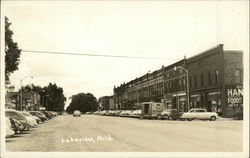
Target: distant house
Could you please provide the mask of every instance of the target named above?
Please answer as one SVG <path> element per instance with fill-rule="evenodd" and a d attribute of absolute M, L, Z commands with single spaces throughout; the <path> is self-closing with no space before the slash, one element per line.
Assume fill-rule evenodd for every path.
<path fill-rule="evenodd" d="M 32 92 L 23 92 L 22 95 L 22 99 L 21 98 L 21 96 L 20 92 L 7 92 L 5 97 L 5 107 L 9 109 L 24 110 L 24 109 L 28 111 L 39 110 L 40 104 L 40 95 L 38 93 Z M 21 101 L 22 100 L 22 105 L 21 107 Z"/>
<path fill-rule="evenodd" d="M 113 96 L 102 96 L 104 97 L 100 97 L 99 100 L 99 104 L 101 108 L 101 109 L 106 110 L 113 110 L 117 109 L 115 106 Z"/>

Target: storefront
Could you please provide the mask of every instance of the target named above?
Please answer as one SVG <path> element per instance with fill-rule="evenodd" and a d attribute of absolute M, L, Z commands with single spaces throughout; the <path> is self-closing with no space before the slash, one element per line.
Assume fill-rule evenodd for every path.
<path fill-rule="evenodd" d="M 165 93 L 163 100 L 164 108 L 167 109 L 173 109 L 174 108 L 173 105 L 173 101 L 172 103 L 173 97 L 172 93 L 170 96 L 170 94 L 166 95 Z"/>
<path fill-rule="evenodd" d="M 221 115 L 222 108 L 221 103 L 221 92 L 218 90 L 214 90 L 216 91 L 211 91 L 207 93 L 207 100 L 206 107 L 209 112 L 218 112 L 219 115 Z"/>
<path fill-rule="evenodd" d="M 178 111 L 182 112 L 186 112 L 188 111 L 187 104 L 186 93 L 178 93 L 173 95 L 174 99 L 172 100 L 174 100 L 174 104 L 176 104 Z"/>
<path fill-rule="evenodd" d="M 190 109 L 193 108 L 201 108 L 201 102 L 200 104 L 201 96 L 200 94 L 193 94 L 191 95 L 190 96 Z"/>

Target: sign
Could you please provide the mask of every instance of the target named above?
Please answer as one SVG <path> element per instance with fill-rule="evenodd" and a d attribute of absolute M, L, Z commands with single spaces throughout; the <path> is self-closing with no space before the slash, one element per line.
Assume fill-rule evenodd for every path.
<path fill-rule="evenodd" d="M 238 104 L 243 104 L 243 88 L 242 88 L 239 86 L 234 85 L 236 86 L 231 86 L 226 88 L 226 97 L 227 95 L 226 99 L 227 99 L 226 101 L 229 107 L 235 107 L 240 105 Z"/>
<path fill-rule="evenodd" d="M 45 110 L 45 107 L 39 107 L 39 110 Z"/>

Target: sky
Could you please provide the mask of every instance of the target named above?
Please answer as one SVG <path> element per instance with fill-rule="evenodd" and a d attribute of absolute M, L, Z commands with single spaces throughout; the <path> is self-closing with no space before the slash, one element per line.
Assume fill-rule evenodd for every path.
<path fill-rule="evenodd" d="M 248 7 L 248 1 L 215 1 L 117 1 L 51 1 L 2 1 L 2 21 L 4 15 L 8 17 L 14 34 L 13 38 L 22 50 L 39 51 L 46 51 L 106 55 L 151 57 L 163 59 L 141 59 L 123 58 L 79 56 L 71 55 L 39 54 L 26 52 L 22 52 L 20 59 L 19 70 L 14 72 L 10 77 L 11 83 L 15 86 L 16 90 L 20 88 L 20 80 L 27 76 L 34 76 L 33 79 L 27 78 L 23 81 L 23 85 L 34 83 L 36 85 L 45 86 L 50 82 L 62 87 L 67 98 L 78 93 L 93 93 L 98 99 L 100 96 L 113 95 L 113 86 L 118 86 L 122 83 L 127 82 L 143 75 L 150 71 L 160 69 L 162 65 L 167 66 L 184 58 L 183 56 L 190 57 L 217 45 L 218 44 L 224 44 L 224 50 L 242 50 L 244 52 L 244 58 L 248 57 L 249 48 L 248 43 L 249 26 Z M 71 102 L 68 98 L 66 106 Z"/>

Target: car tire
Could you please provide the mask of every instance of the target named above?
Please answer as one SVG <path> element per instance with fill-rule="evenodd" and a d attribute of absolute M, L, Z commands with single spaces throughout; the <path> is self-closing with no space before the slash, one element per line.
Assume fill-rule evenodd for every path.
<path fill-rule="evenodd" d="M 215 116 L 211 116 L 210 121 L 215 121 L 216 119 L 216 117 Z"/>
<path fill-rule="evenodd" d="M 190 118 L 187 118 L 188 121 L 192 121 L 194 119 Z"/>

